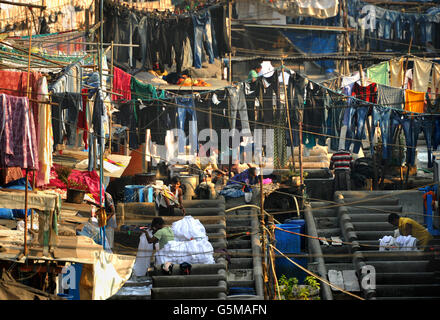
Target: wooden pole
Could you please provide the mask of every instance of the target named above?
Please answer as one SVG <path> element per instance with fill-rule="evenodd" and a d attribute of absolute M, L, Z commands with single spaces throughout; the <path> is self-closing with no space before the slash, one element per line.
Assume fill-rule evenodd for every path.
<path fill-rule="evenodd" d="M 125 151 L 125 155 L 128 156 L 129 154 L 129 129 L 126 129 L 126 138 Z"/>
<path fill-rule="evenodd" d="M 408 55 L 406 59 L 405 69 L 404 70 L 403 77 L 403 81 L 402 88 L 404 88 L 405 79 L 408 66 L 408 64 L 409 56 L 412 44 L 413 38 L 411 37 L 408 51 Z M 405 190 L 406 188 L 407 190 L 409 177 L 410 165 L 407 158 L 406 164 L 407 168 L 405 180 Z M 413 119 L 411 119 L 411 128 L 413 124 Z M 408 150 L 407 149 L 407 154 L 413 151 Z"/>
<path fill-rule="evenodd" d="M 44 9 L 42 10 L 46 9 L 46 6 L 38 5 L 35 4 L 19 3 L 11 1 L 0 0 L 0 4 L 5 4 L 17 6 L 24 6 L 28 8 L 33 8 Z M 18 0 L 14 0 L 16 1 Z"/>
<path fill-rule="evenodd" d="M 268 281 L 267 266 L 266 262 L 267 258 L 266 247 L 266 229 L 265 225 L 264 206 L 263 180 L 263 167 L 261 163 L 260 166 L 260 182 L 259 180 L 260 186 L 260 220 L 262 232 L 262 254 L 263 260 L 262 258 L 263 279 L 265 284 L 264 289 L 264 297 L 266 301 L 268 298 Z"/>
<path fill-rule="evenodd" d="M 26 168 L 26 174 L 25 197 L 25 212 L 24 217 L 25 215 L 24 228 L 24 255 L 26 256 L 28 251 L 27 244 L 27 222 L 28 200 L 28 191 L 29 175 L 28 177 L 29 170 L 30 169 Z M 32 36 L 30 19 L 29 18 L 28 13 L 26 14 L 27 18 L 28 29 L 29 39 L 28 62 L 27 83 L 27 96 L 29 100 L 31 98 L 30 81 L 30 74 L 31 56 Z M 29 105 L 29 112 L 32 112 L 30 104 Z M 34 174 L 35 176 L 35 172 L 34 170 Z M 31 10 L 30 7 L 29 10 Z"/>
<path fill-rule="evenodd" d="M 113 92 L 114 66 L 114 44 L 112 40 L 111 45 L 111 73 L 112 77 L 111 82 L 111 91 Z M 112 116 L 110 113 L 110 119 L 109 138 L 109 152 L 111 155 L 112 149 L 112 129 L 113 125 Z M 110 99 L 111 101 L 111 98 Z"/>
<path fill-rule="evenodd" d="M 344 33 L 344 55 L 348 57 L 350 50 L 350 41 L 348 29 L 348 15 L 346 3 L 346 0 L 342 0 L 341 3 L 342 8 L 343 12 L 343 19 L 344 27 L 346 30 Z M 343 63 L 344 67 L 343 68 L 345 76 L 350 74 L 349 66 L 349 62 L 350 61 L 346 60 Z"/>
<path fill-rule="evenodd" d="M 293 170 L 295 173 L 295 168 L 294 151 L 293 136 L 291 124 L 290 113 L 288 99 L 286 85 L 284 73 L 284 63 L 283 59 L 281 59 L 282 69 L 282 75 L 284 94 L 285 98 L 285 102 L 287 114 L 287 118 L 289 126 L 289 130 L 291 145 L 292 162 Z"/>

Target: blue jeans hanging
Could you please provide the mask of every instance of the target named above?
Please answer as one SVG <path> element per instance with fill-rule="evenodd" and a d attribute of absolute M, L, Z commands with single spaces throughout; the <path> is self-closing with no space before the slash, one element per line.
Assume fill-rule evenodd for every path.
<path fill-rule="evenodd" d="M 212 43 L 211 22 L 211 16 L 209 10 L 205 12 L 197 15 L 193 15 L 192 17 L 194 29 L 194 68 L 202 68 L 202 63 L 201 58 L 202 54 L 203 42 L 205 42 L 207 48 L 209 59 L 210 64 L 214 63 L 214 55 Z"/>
<path fill-rule="evenodd" d="M 197 130 L 197 117 L 193 98 L 176 98 L 176 103 L 184 107 L 182 108 L 178 108 L 178 122 L 179 134 L 178 141 L 179 153 L 183 153 L 185 152 L 184 148 L 186 144 L 186 138 L 184 134 L 184 128 L 186 115 L 187 111 L 192 117 L 190 123 L 189 129 L 189 133 L 192 137 L 191 153 L 195 153 L 198 149 Z"/>
<path fill-rule="evenodd" d="M 393 110 L 391 114 L 391 130 L 389 138 L 389 145 L 393 143 L 392 139 L 398 126 L 401 125 L 404 132 L 407 150 L 406 151 L 406 162 L 409 164 L 414 164 L 412 149 L 413 149 L 413 135 L 411 127 L 412 122 L 411 119 L 403 117 L 401 114 Z M 389 152 L 389 157 L 391 157 L 391 147 L 388 152 Z"/>
<path fill-rule="evenodd" d="M 388 159 L 388 144 L 390 132 L 390 125 L 391 113 L 392 109 L 386 107 L 374 106 L 372 114 L 373 126 L 371 134 L 371 140 L 373 140 L 375 129 L 379 121 L 380 131 L 381 129 L 383 148 L 382 147 L 383 154 L 383 159 Z"/>
<path fill-rule="evenodd" d="M 351 107 L 351 110 L 349 112 L 349 119 L 347 127 L 347 133 L 346 137 L 353 138 L 354 140 L 354 144 L 353 153 L 358 153 L 362 145 L 362 140 L 365 136 L 365 122 L 369 107 Z M 348 150 L 351 145 L 352 141 L 348 139 L 346 141 L 346 150 Z M 353 118 L 355 114 L 357 116 L 355 124 Z"/>
<path fill-rule="evenodd" d="M 427 144 L 428 154 L 428 167 L 431 168 L 432 166 L 432 148 L 431 141 L 432 143 L 433 120 L 431 117 L 418 117 L 413 120 L 413 138 L 412 159 L 414 164 L 416 156 L 416 149 L 418 137 L 421 131 L 423 131 L 425 139 Z"/>

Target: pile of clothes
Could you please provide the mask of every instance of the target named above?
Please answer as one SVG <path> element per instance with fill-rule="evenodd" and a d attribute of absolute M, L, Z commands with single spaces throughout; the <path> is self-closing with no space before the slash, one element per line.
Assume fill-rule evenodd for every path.
<path fill-rule="evenodd" d="M 407 236 L 400 236 L 396 237 L 388 236 L 384 236 L 383 238 L 379 239 L 380 243 L 380 246 L 379 251 L 417 251 L 417 239 L 414 237 L 409 235 Z"/>
<path fill-rule="evenodd" d="M 162 77 L 165 80 L 170 84 L 172 84 L 184 86 L 191 86 L 208 87 L 212 85 L 208 83 L 201 79 L 195 79 L 191 78 L 188 74 L 183 74 L 174 72 L 169 74 Z"/>
<path fill-rule="evenodd" d="M 204 227 L 198 219 L 195 219 L 191 216 L 185 216 L 184 218 L 173 223 L 171 228 L 174 234 L 174 240 L 168 242 L 163 248 L 156 252 L 155 256 L 156 260 L 156 265 L 161 265 L 167 263 L 181 264 L 185 262 L 191 264 L 214 264 L 215 262 L 213 256 L 214 250 L 211 243 L 209 241 Z"/>

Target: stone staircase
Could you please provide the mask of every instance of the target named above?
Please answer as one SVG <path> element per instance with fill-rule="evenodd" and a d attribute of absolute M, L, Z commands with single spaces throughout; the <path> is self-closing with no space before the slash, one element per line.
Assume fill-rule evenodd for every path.
<path fill-rule="evenodd" d="M 327 209 L 333 204 L 325 202 L 312 202 L 310 207 L 305 214 L 313 217 L 312 227 L 316 227 L 316 236 L 328 238 L 337 237 L 350 244 L 334 245 L 320 242 L 319 247 L 312 245 L 312 250 L 323 255 L 321 263 L 321 274 L 328 278 L 336 273 L 329 273 L 330 269 L 342 272 L 348 270 L 354 270 L 359 286 L 358 290 L 348 290 L 367 299 L 387 300 L 396 299 L 416 300 L 425 299 L 440 299 L 440 290 L 439 263 L 432 260 L 432 256 L 420 251 L 379 251 L 379 239 L 388 235 L 393 236 L 395 228 L 387 222 L 389 213 L 394 212 L 400 215 L 405 215 L 401 199 L 386 192 L 374 191 L 376 192 L 339 192 L 335 193 L 335 199 L 341 206 Z M 367 286 L 362 287 L 362 270 L 365 266 L 374 267 L 375 273 L 375 288 Z M 331 295 L 327 287 L 327 298 L 332 299 L 342 298 L 340 291 L 331 290 Z M 344 284 L 344 280 L 336 277 L 330 277 L 330 281 L 339 286 Z"/>

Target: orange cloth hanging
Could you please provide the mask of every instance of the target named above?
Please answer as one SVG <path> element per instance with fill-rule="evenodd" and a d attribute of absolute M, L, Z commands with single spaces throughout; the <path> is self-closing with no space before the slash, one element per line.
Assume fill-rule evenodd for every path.
<path fill-rule="evenodd" d="M 425 92 L 419 92 L 407 89 L 406 91 L 405 89 L 405 110 L 411 112 L 422 113 L 424 112 L 424 108 Z"/>

